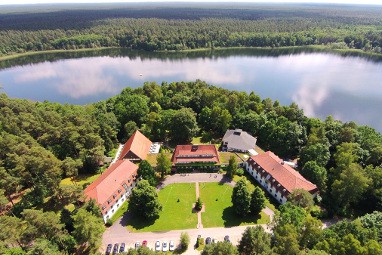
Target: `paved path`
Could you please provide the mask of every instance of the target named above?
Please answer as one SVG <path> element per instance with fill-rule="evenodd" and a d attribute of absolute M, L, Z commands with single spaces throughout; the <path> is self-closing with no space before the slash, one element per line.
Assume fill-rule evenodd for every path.
<path fill-rule="evenodd" d="M 198 229 L 202 229 L 203 227 L 202 223 L 202 219 L 201 215 L 202 211 L 201 209 L 197 214 L 198 218 L 198 222 L 197 227 Z M 197 182 L 195 183 L 196 195 L 196 199 L 198 199 L 200 195 L 199 187 L 199 183 Z"/>
<path fill-rule="evenodd" d="M 153 232 L 147 232 L 137 233 L 128 231 L 126 221 L 126 215 L 113 224 L 114 225 L 107 229 L 103 235 L 102 244 L 100 251 L 104 253 L 107 244 L 121 243 L 122 242 L 126 243 L 126 248 L 134 247 L 135 242 L 139 241 L 141 244 L 144 239 L 148 241 L 148 247 L 154 249 L 154 245 L 156 240 L 169 242 L 171 239 L 178 245 L 181 232 L 187 232 L 190 236 L 190 248 L 183 254 L 199 254 L 201 253 L 193 248 L 196 241 L 197 236 L 200 235 L 204 238 L 209 237 L 214 238 L 218 241 L 223 241 L 225 235 L 229 235 L 232 243 L 237 245 L 244 231 L 247 226 L 241 226 L 225 228 L 224 227 L 214 228 L 203 228 L 201 219 L 198 212 L 198 225 L 196 229 L 180 230 Z M 159 190 L 172 183 L 196 183 L 196 197 L 198 197 L 199 192 L 199 182 L 222 182 L 234 187 L 235 182 L 227 178 L 221 174 L 197 173 L 193 174 L 176 174 L 168 177 L 156 188 Z M 274 212 L 268 207 L 262 210 L 273 219 Z M 267 225 L 261 225 L 267 232 L 271 232 Z"/>
<path fill-rule="evenodd" d="M 124 146 L 123 144 L 119 144 L 119 146 L 114 159 L 113 160 L 110 164 L 110 165 L 115 163 L 118 159 L 121 153 Z"/>

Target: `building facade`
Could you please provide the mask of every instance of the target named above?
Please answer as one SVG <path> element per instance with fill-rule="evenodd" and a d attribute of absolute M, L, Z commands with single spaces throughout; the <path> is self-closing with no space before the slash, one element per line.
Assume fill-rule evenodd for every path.
<path fill-rule="evenodd" d="M 132 189 L 136 186 L 137 180 L 137 174 L 138 166 L 128 160 L 118 160 L 113 164 L 91 184 L 84 190 L 86 196 L 86 200 L 94 199 L 101 209 L 103 219 L 105 223 L 113 216 L 118 209 L 126 200 L 130 196 Z"/>
<path fill-rule="evenodd" d="M 172 156 L 172 172 L 191 172 L 195 170 L 205 172 L 212 172 L 220 170 L 220 161 L 218 152 L 215 145 L 177 145 Z"/>
<path fill-rule="evenodd" d="M 296 189 L 303 189 L 315 196 L 318 192 L 317 186 L 307 180 L 298 172 L 284 162 L 272 152 L 269 151 L 264 153 L 252 156 L 248 159 L 244 166 L 246 170 L 262 187 L 280 203 L 282 204 L 286 203 L 288 199 L 288 195 Z"/>
<path fill-rule="evenodd" d="M 256 145 L 257 139 L 246 132 L 240 129 L 236 129 L 234 130 L 227 130 L 222 140 L 221 149 L 221 151 L 237 152 L 241 152 L 245 153 L 254 151 Z"/>

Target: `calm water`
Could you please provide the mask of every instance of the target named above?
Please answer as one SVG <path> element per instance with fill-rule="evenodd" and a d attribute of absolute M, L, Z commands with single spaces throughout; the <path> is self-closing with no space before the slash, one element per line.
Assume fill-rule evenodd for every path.
<path fill-rule="evenodd" d="M 119 93 L 125 86 L 136 87 L 140 86 L 146 81 L 155 81 L 159 84 L 162 82 L 203 80 L 211 84 L 230 89 L 249 92 L 253 91 L 263 98 L 269 97 L 274 100 L 279 100 L 281 104 L 288 105 L 293 101 L 303 108 L 306 115 L 323 119 L 330 114 L 343 121 L 355 120 L 358 124 L 367 124 L 382 132 L 382 61 L 378 59 L 368 59 L 355 56 L 344 56 L 320 52 L 310 52 L 298 50 L 293 52 L 288 51 L 230 50 L 210 52 L 184 53 L 157 53 L 135 52 L 124 50 L 108 50 L 91 52 L 73 53 L 46 54 L 0 62 L 0 82 L 3 91 L 11 97 L 24 98 L 41 101 L 46 100 L 64 103 L 85 104 L 108 98 Z"/>

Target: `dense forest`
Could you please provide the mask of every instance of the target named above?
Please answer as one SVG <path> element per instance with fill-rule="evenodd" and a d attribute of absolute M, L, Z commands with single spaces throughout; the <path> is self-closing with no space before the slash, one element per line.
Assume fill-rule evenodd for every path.
<path fill-rule="evenodd" d="M 301 236 L 297 231 L 301 225 L 307 229 L 317 225 L 307 214 L 322 218 L 335 216 L 348 217 L 360 216 L 382 210 L 382 135 L 370 127 L 357 125 L 353 122 L 343 123 L 329 116 L 324 121 L 306 117 L 296 104 L 284 106 L 268 98 L 262 99 L 255 94 L 228 90 L 210 85 L 198 80 L 194 82 L 146 83 L 140 88 L 126 88 L 118 95 L 107 100 L 84 106 L 64 105 L 48 102 L 34 102 L 26 100 L 8 98 L 4 93 L 0 97 L 0 198 L 2 211 L 7 213 L 0 217 L 0 227 L 5 230 L 0 235 L 0 250 L 8 251 L 10 244 L 29 254 L 48 254 L 39 250 L 50 249 L 50 254 L 71 254 L 75 249 L 93 251 L 98 248 L 99 235 L 103 230 L 102 218 L 95 216 L 100 213 L 93 204 L 83 204 L 82 186 L 78 185 L 67 187 L 59 185 L 62 178 L 69 177 L 75 178 L 79 174 L 101 172 L 100 163 L 104 154 L 114 149 L 119 142 L 124 142 L 134 130 L 139 129 L 153 141 L 161 141 L 171 147 L 176 144 L 189 143 L 194 136 L 201 136 L 204 141 L 219 141 L 228 128 L 242 128 L 258 138 L 258 145 L 265 150 L 271 150 L 284 159 L 298 159 L 298 170 L 308 179 L 317 184 L 320 190 L 320 196 L 316 202 L 320 207 L 307 213 L 299 207 L 285 206 L 280 208 L 280 223 L 275 222 L 276 253 L 287 254 L 279 243 L 294 241 L 296 250 L 306 250 L 314 247 L 332 254 L 350 254 L 343 251 L 342 245 L 357 245 L 361 247 L 355 254 L 381 254 L 364 252 L 372 244 L 380 251 L 381 233 L 380 214 L 372 214 L 353 222 L 346 221 L 326 230 L 316 230 L 319 236 Z M 70 211 L 63 206 L 73 203 L 75 210 Z M 15 201 L 15 193 L 20 196 Z"/>
<path fill-rule="evenodd" d="M 206 4 L 179 4 L 171 5 L 145 4 L 102 4 L 100 5 L 59 5 L 55 6 L 43 5 L 24 7 L 10 6 L 0 11 L 0 56 L 31 51 L 109 47 L 123 47 L 148 51 L 181 50 L 224 47 L 272 47 L 324 45 L 329 49 L 357 49 L 367 52 L 382 53 L 382 6 L 315 5 L 229 4 L 216 5 Z"/>

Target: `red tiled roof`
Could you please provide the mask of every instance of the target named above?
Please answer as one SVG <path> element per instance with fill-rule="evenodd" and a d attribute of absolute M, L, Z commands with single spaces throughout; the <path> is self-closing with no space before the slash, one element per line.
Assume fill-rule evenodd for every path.
<path fill-rule="evenodd" d="M 173 154 L 172 159 L 173 164 L 179 163 L 198 162 L 209 162 L 220 163 L 219 155 L 215 146 L 216 145 L 177 145 Z"/>
<path fill-rule="evenodd" d="M 253 156 L 251 156 L 249 160 L 255 161 L 259 166 L 281 185 L 290 193 L 296 189 L 303 189 L 307 191 L 312 192 L 317 190 L 317 186 L 307 180 L 298 172 L 288 165 L 282 163 L 283 161 L 271 151 L 267 151 L 267 152 Z"/>
<path fill-rule="evenodd" d="M 87 200 L 91 199 L 95 199 L 98 205 L 107 207 L 101 212 L 107 211 L 114 203 L 114 201 L 118 200 L 120 195 L 126 192 L 123 186 L 123 184 L 130 186 L 132 182 L 137 174 L 138 166 L 128 160 L 118 160 L 113 164 L 92 183 L 84 190 L 85 195 Z M 106 203 L 110 199 L 112 203 Z M 114 194 L 117 198 L 112 198 Z M 118 192 L 119 189 L 122 192 Z M 128 181 L 130 178 L 131 182 Z"/>
<path fill-rule="evenodd" d="M 137 129 L 133 134 L 127 141 L 124 146 L 119 158 L 119 159 L 123 159 L 129 151 L 130 152 L 134 153 L 136 156 L 142 160 L 146 159 L 149 153 L 152 142 L 139 131 Z"/>

